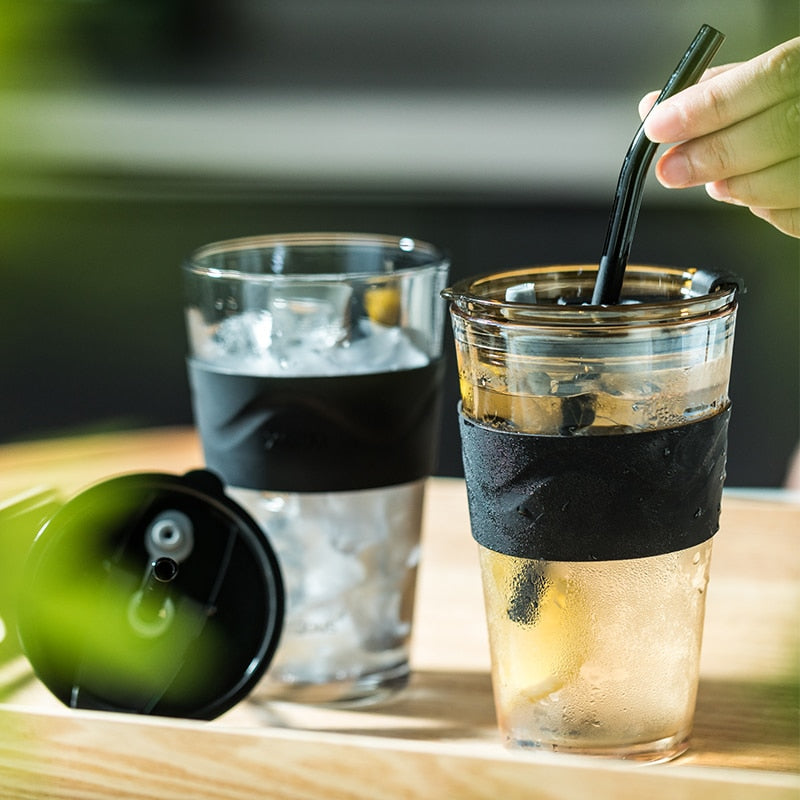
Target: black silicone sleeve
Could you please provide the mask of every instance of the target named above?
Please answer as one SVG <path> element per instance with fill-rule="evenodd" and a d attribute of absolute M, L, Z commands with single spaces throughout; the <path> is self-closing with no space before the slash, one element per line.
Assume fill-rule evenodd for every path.
<path fill-rule="evenodd" d="M 460 413 L 463 457 L 473 536 L 484 547 L 513 556 L 559 561 L 615 560 L 652 556 L 685 549 L 707 540 L 717 532 L 725 470 L 729 408 L 707 419 L 664 430 L 597 436 L 543 436 L 497 430 L 477 423 Z"/>
<path fill-rule="evenodd" d="M 429 476 L 434 469 L 439 426 L 442 364 L 440 360 L 418 369 L 359 375 L 324 377 L 263 377 L 212 372 L 196 362 L 188 363 L 195 415 L 201 436 L 207 467 L 220 475 L 228 485 L 261 490 L 303 492 L 321 492 L 368 489 L 401 484 Z"/>

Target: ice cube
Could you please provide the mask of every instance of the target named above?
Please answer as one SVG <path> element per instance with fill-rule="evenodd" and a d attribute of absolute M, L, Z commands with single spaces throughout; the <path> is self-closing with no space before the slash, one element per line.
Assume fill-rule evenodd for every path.
<path fill-rule="evenodd" d="M 216 358 L 258 358 L 267 355 L 271 343 L 272 327 L 272 318 L 269 313 L 262 311 L 249 311 L 225 319 L 217 328 L 212 340 L 217 349 Z"/>
<path fill-rule="evenodd" d="M 358 327 L 358 335 L 345 346 L 337 349 L 331 354 L 330 374 L 358 374 L 382 372 L 400 369 L 411 369 L 425 366 L 430 360 L 419 348 L 415 346 L 406 332 L 399 328 L 389 328 L 363 321 Z"/>
<path fill-rule="evenodd" d="M 281 283 L 273 287 L 269 304 L 273 320 L 273 346 L 298 348 L 323 349 L 332 347 L 346 338 L 349 332 L 350 322 L 349 306 L 352 295 L 352 287 L 341 283 L 309 283 L 300 281 Z"/>

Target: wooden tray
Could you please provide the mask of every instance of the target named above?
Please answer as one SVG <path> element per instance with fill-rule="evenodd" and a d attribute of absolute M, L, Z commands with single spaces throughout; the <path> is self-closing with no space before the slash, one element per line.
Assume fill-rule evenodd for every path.
<path fill-rule="evenodd" d="M 0 798 L 155 798 L 159 800 L 237 798 L 449 798 L 507 798 L 649 800 L 786 800 L 800 797 L 800 742 L 798 690 L 798 658 L 800 646 L 800 503 L 784 493 L 725 493 L 721 531 L 715 540 L 695 729 L 690 750 L 672 763 L 642 766 L 615 761 L 512 752 L 502 747 L 495 725 L 481 594 L 474 546 L 470 538 L 463 481 L 433 478 L 427 503 L 412 652 L 413 678 L 410 687 L 391 704 L 358 711 L 336 711 L 284 704 L 261 706 L 245 701 L 211 724 L 64 709 L 32 676 L 22 657 L 0 668 Z M 156 470 L 179 472 L 202 463 L 194 432 L 169 430 L 76 439 L 0 448 L 0 497 L 41 484 L 71 492 L 119 472 Z"/>

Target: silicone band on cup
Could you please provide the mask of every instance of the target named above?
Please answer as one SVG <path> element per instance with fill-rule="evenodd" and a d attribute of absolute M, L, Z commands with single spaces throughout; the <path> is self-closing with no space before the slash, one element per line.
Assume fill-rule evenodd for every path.
<path fill-rule="evenodd" d="M 304 492 L 323 492 L 368 489 L 401 484 L 427 477 L 434 469 L 438 437 L 442 364 L 441 358 L 421 368 L 372 374 L 319 377 L 262 377 L 214 372 L 195 360 L 188 363 L 197 423 L 200 431 L 207 466 L 231 486 L 261 490 Z"/>
<path fill-rule="evenodd" d="M 473 536 L 483 547 L 512 556 L 557 561 L 590 561 L 627 559 L 660 555 L 694 546 L 714 536 L 718 527 L 725 468 L 729 408 L 707 419 L 664 430 L 596 436 L 545 436 L 499 430 L 481 425 L 460 413 L 463 458 Z"/>

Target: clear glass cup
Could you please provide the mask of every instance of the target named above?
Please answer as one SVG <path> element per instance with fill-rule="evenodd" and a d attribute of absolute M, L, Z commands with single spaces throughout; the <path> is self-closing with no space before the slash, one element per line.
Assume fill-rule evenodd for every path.
<path fill-rule="evenodd" d="M 408 238 L 363 234 L 307 233 L 246 238 L 205 245 L 184 263 L 190 379 L 194 410 L 208 468 L 222 475 L 230 494 L 259 521 L 277 554 L 287 592 L 287 609 L 282 639 L 267 674 L 250 697 L 333 704 L 377 702 L 405 686 L 409 675 L 408 652 L 425 483 L 435 464 L 439 428 L 445 305 L 440 296 L 447 279 L 448 261 L 435 246 Z"/>
<path fill-rule="evenodd" d="M 653 761 L 670 759 L 686 749 L 693 719 L 712 538 L 717 529 L 724 475 L 729 408 L 728 389 L 736 310 L 736 287 L 699 270 L 628 265 L 620 306 L 590 306 L 597 267 L 566 265 L 515 270 L 462 281 L 443 293 L 449 299 L 460 381 L 462 446 L 473 536 L 478 544 L 492 659 L 493 683 L 499 726 L 508 746 Z"/>

